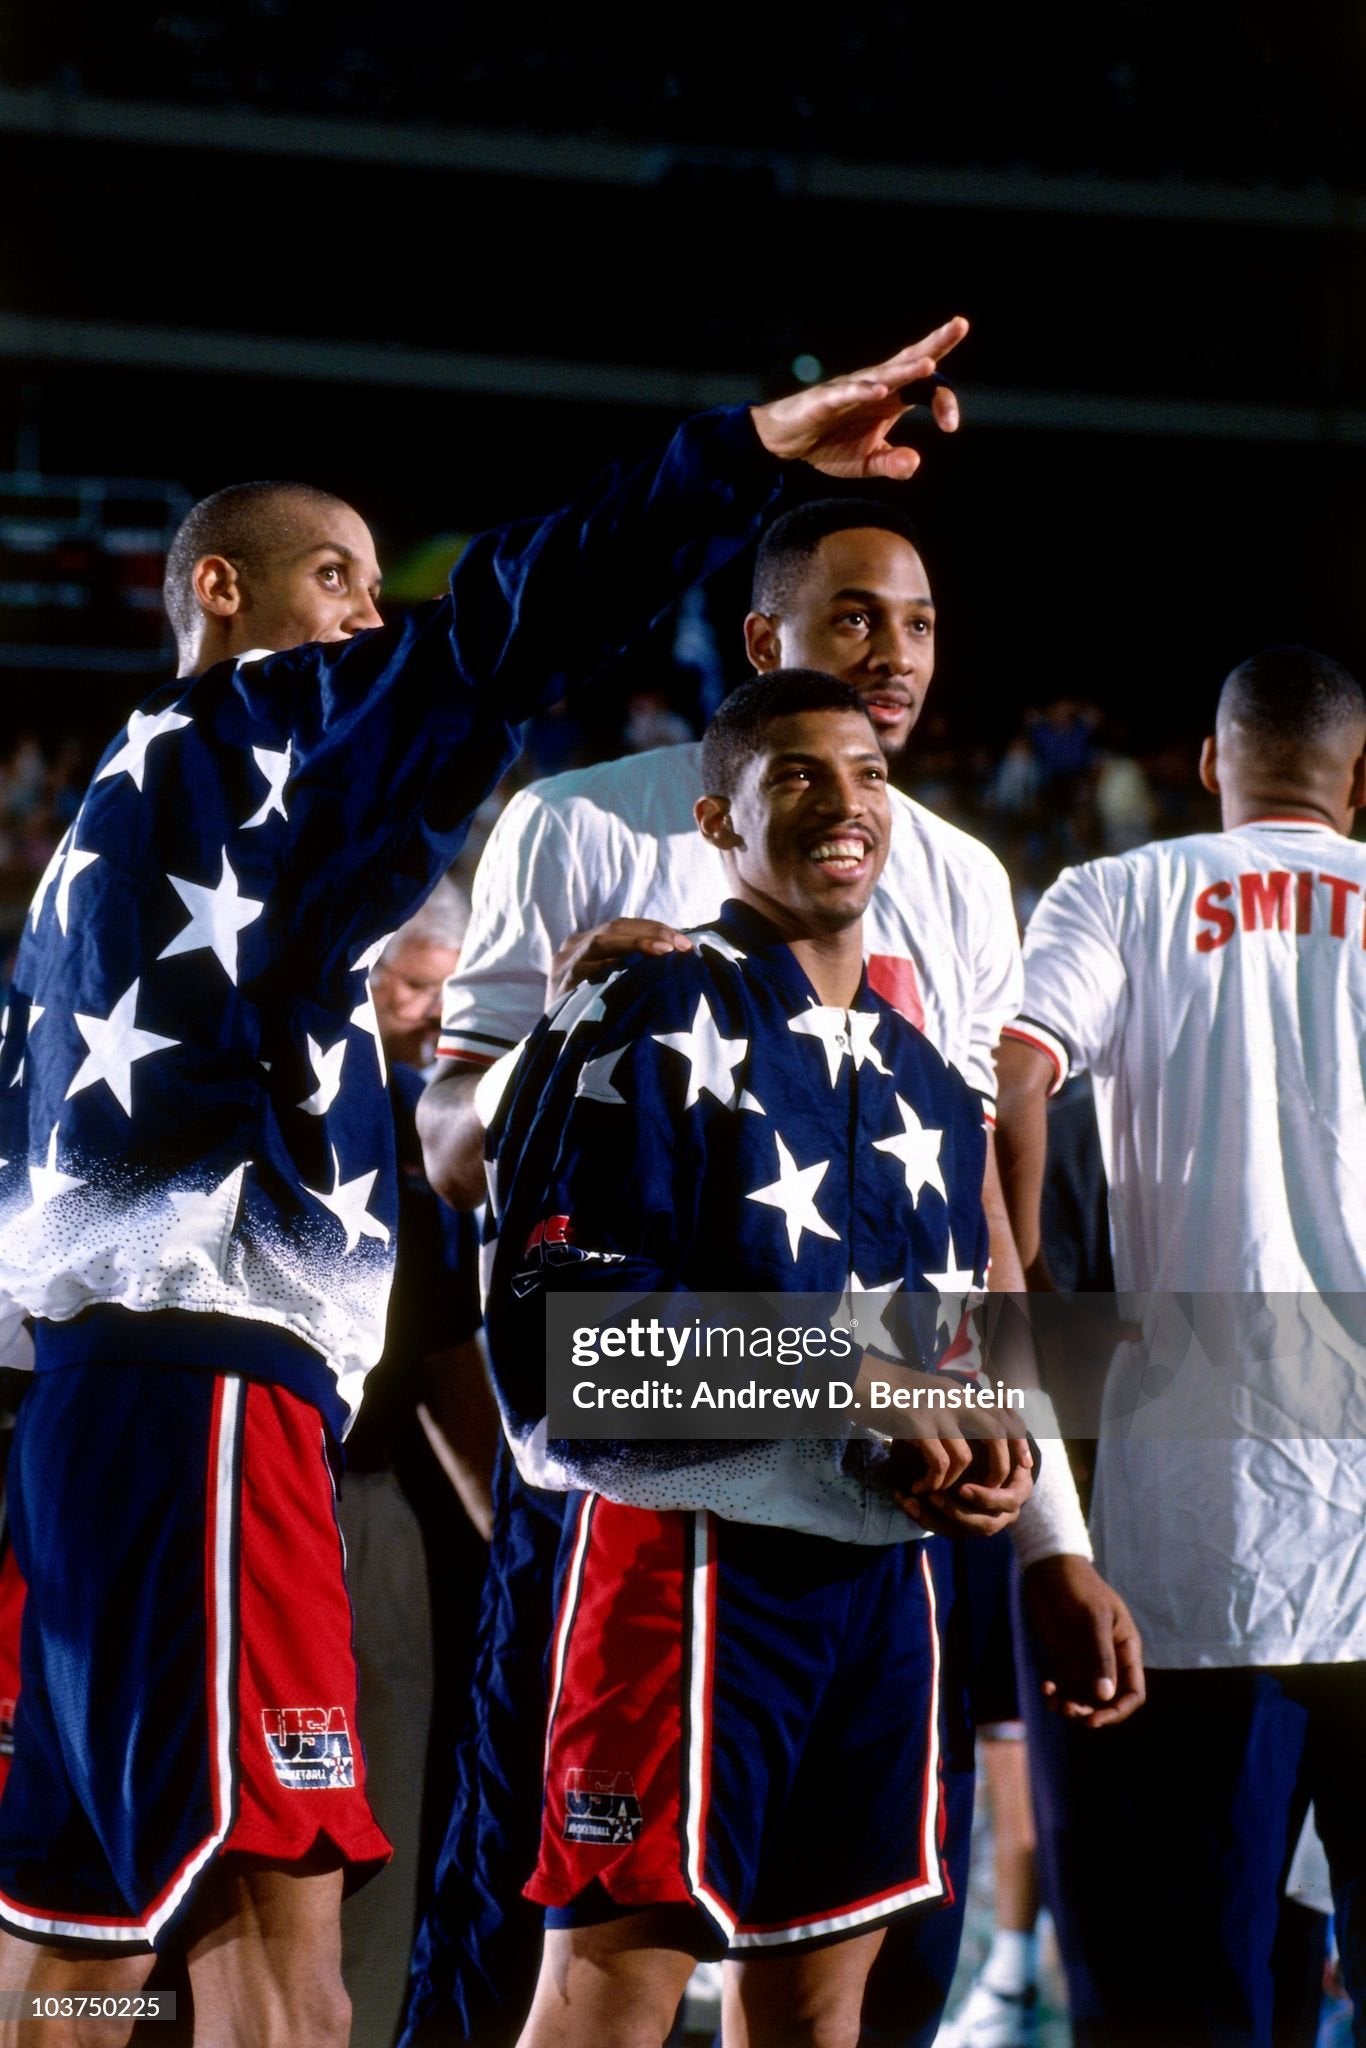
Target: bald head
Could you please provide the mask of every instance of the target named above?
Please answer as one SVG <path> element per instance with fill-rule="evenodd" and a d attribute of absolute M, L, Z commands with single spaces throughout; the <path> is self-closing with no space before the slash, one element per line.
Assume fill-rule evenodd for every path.
<path fill-rule="evenodd" d="M 1354 677 L 1334 660 L 1305 647 L 1273 647 L 1239 664 L 1224 681 L 1217 709 L 1215 741 L 1206 745 L 1207 783 L 1224 798 L 1225 822 L 1244 822 L 1255 816 L 1295 809 L 1322 814 L 1345 831 L 1361 798 L 1361 764 L 1366 745 L 1366 695 Z M 1230 820 L 1230 806 L 1240 815 Z"/>
<path fill-rule="evenodd" d="M 380 581 L 371 535 L 356 511 L 335 495 L 298 482 L 256 482 L 226 487 L 196 504 L 177 532 L 168 555 L 162 594 L 179 648 L 181 674 L 253 646 L 281 650 L 314 639 L 337 639 L 380 622 L 375 606 Z"/>

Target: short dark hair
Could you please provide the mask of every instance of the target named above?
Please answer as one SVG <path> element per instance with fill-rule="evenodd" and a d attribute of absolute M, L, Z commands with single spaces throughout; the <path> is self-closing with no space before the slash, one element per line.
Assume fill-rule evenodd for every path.
<path fill-rule="evenodd" d="M 820 543 L 832 534 L 862 528 L 882 529 L 899 537 L 924 558 L 916 527 L 897 510 L 871 497 L 825 497 L 798 505 L 778 518 L 763 534 L 758 546 L 751 597 L 751 609 L 770 617 L 784 615 L 792 605 L 799 582 Z"/>
<path fill-rule="evenodd" d="M 737 786 L 747 761 L 760 751 L 768 727 L 778 719 L 811 711 L 829 711 L 858 714 L 875 731 L 861 696 L 852 686 L 823 672 L 796 668 L 773 671 L 742 684 L 724 700 L 704 733 L 701 764 L 704 793 L 729 798 Z"/>
<path fill-rule="evenodd" d="M 289 529 L 288 502 L 303 500 L 315 506 L 342 504 L 334 494 L 305 483 L 285 481 L 259 481 L 227 486 L 196 503 L 176 532 L 167 555 L 162 598 L 182 654 L 195 648 L 202 616 L 190 582 L 195 563 L 207 555 L 221 555 L 238 567 L 255 565 L 281 544 Z"/>
<path fill-rule="evenodd" d="M 1289 755 L 1358 738 L 1366 720 L 1366 695 L 1353 675 L 1331 658 L 1303 646 L 1279 646 L 1256 654 L 1235 667 L 1223 683 L 1218 706 L 1218 723 L 1232 721 L 1249 744 L 1259 753 Z"/>

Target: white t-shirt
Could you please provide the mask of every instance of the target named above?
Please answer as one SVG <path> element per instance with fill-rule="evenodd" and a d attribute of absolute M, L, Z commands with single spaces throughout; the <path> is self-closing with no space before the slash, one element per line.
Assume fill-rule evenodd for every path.
<path fill-rule="evenodd" d="M 1092 1520 L 1098 1565 L 1134 1608 L 1149 1663 L 1162 1668 L 1366 1659 L 1366 1321 L 1352 1298 L 1366 1292 L 1366 848 L 1313 821 L 1277 820 L 1155 844 L 1066 871 L 1046 893 L 1028 927 L 1023 1014 L 1006 1032 L 1047 1052 L 1059 1073 L 1091 1071 L 1110 1195 L 1116 1285 L 1143 1298 L 1144 1344 L 1119 1350 L 1109 1376 Z"/>
<path fill-rule="evenodd" d="M 547 975 L 554 952 L 570 935 L 618 917 L 644 917 L 685 929 L 714 919 L 728 892 L 724 864 L 697 829 L 692 808 L 701 791 L 700 744 L 651 751 L 549 779 L 516 794 L 493 829 L 475 875 L 471 918 L 459 968 L 446 984 L 440 1054 L 481 1062 L 497 1058 L 531 1031 L 545 1009 Z M 996 1082 L 993 1055 L 1003 1024 L 1018 1012 L 1021 987 L 1020 953 L 1008 879 L 998 859 L 982 844 L 897 791 L 891 791 L 893 823 L 887 864 L 863 923 L 871 984 L 909 1017 L 994 1109 Z"/>

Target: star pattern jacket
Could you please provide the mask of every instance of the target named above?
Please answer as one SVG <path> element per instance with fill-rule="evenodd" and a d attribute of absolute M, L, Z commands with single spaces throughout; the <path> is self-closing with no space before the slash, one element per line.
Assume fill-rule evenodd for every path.
<path fill-rule="evenodd" d="M 679 595 L 750 539 L 782 478 L 743 408 L 691 420 L 652 461 L 606 475 L 560 513 L 476 538 L 454 569 L 448 595 L 389 628 L 218 667 L 160 689 L 108 750 L 37 891 L 19 954 L 0 1061 L 0 1325 L 38 1317 L 38 1364 L 109 1352 L 127 1339 L 127 1311 L 178 1311 L 138 1322 L 141 1354 L 228 1365 L 294 1386 L 342 1430 L 382 1345 L 397 1209 L 393 1129 L 366 970 L 458 852 L 471 814 L 516 753 L 515 723 L 606 666 Z"/>
<path fill-rule="evenodd" d="M 822 1005 L 791 950 L 761 915 L 733 900 L 714 924 L 694 932 L 694 951 L 640 962 L 572 992 L 533 1033 L 503 1091 L 487 1137 L 492 1197 L 484 1251 L 487 1337 L 504 1424 L 524 1479 L 539 1487 L 590 1489 L 631 1505 L 693 1509 L 870 1544 L 920 1536 L 878 1481 L 886 1447 L 871 1432 L 770 1442 L 549 1439 L 546 1412 L 545 1293 L 792 1292 L 825 1297 L 833 1310 L 848 1292 L 919 1298 L 924 1313 L 887 1317 L 893 1350 L 921 1365 L 937 1365 L 956 1334 L 959 1312 L 946 1304 L 983 1285 L 989 1239 L 981 1202 L 985 1139 L 980 1098 L 866 978 L 850 1011 Z"/>

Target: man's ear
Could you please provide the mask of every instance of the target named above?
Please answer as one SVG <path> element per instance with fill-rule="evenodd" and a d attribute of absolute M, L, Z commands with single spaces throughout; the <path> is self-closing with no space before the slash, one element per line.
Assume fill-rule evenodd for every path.
<path fill-rule="evenodd" d="M 191 576 L 191 586 L 198 606 L 208 615 L 221 618 L 231 617 L 243 608 L 244 595 L 235 565 L 224 556 L 210 554 L 196 560 Z"/>
<path fill-rule="evenodd" d="M 1354 764 L 1349 802 L 1349 807 L 1353 812 L 1366 808 L 1366 755 L 1362 755 Z"/>
<path fill-rule="evenodd" d="M 744 624 L 744 635 L 750 663 L 757 672 L 764 673 L 779 669 L 783 665 L 778 621 L 774 618 L 758 612 L 749 612 Z"/>
<path fill-rule="evenodd" d="M 712 846 L 722 851 L 733 850 L 743 843 L 734 829 L 730 815 L 730 799 L 704 794 L 695 802 L 694 815 L 702 835 Z"/>
<path fill-rule="evenodd" d="M 1212 794 L 1217 796 L 1221 793 L 1218 773 L 1216 736 L 1210 735 L 1203 742 L 1199 758 L 1198 771 L 1199 779 L 1203 787 Z"/>

